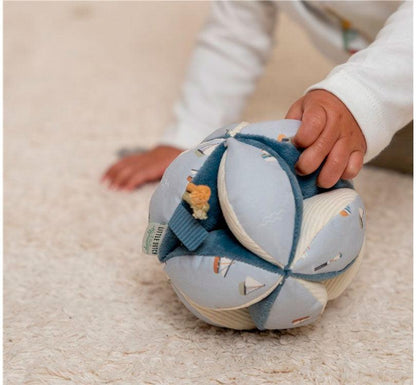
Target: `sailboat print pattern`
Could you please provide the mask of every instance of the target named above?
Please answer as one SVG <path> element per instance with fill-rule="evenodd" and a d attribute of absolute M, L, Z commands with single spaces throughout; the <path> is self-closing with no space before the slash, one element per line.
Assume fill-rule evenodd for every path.
<path fill-rule="evenodd" d="M 289 138 L 284 134 L 279 134 L 277 138 L 277 141 L 280 142 L 290 142 L 290 138 Z"/>
<path fill-rule="evenodd" d="M 340 213 L 341 216 L 346 217 L 350 215 L 351 215 L 352 211 L 350 206 L 349 205 L 345 207 Z"/>
<path fill-rule="evenodd" d="M 326 262 L 314 268 L 314 270 L 315 272 L 329 265 L 329 264 L 338 260 L 341 258 L 342 258 L 342 253 L 338 253 L 337 255 Z"/>
<path fill-rule="evenodd" d="M 277 161 L 276 158 L 271 155 L 271 154 L 264 150 L 261 150 L 261 155 L 263 159 L 264 160 L 268 162 L 275 162 Z"/>
<path fill-rule="evenodd" d="M 214 273 L 219 274 L 220 274 L 225 278 L 229 271 L 231 266 L 235 261 L 231 259 L 224 257 L 220 257 L 218 256 L 214 258 L 213 267 Z"/>
<path fill-rule="evenodd" d="M 200 144 L 195 151 L 195 154 L 199 157 L 208 156 L 216 149 L 218 145 L 221 141 L 215 140 L 209 142 Z"/>
<path fill-rule="evenodd" d="M 247 295 L 265 286 L 266 285 L 259 282 L 253 278 L 249 276 L 247 276 L 245 280 L 245 281 L 239 283 L 239 291 L 241 295 Z"/>

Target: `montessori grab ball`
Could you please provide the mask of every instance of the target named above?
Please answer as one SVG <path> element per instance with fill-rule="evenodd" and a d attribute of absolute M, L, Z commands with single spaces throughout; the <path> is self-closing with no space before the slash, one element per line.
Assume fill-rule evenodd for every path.
<path fill-rule="evenodd" d="M 363 253 L 365 219 L 363 203 L 350 181 L 341 180 L 331 189 L 318 188 L 316 182 L 319 171 L 307 176 L 298 176 L 293 170 L 301 152 L 290 142 L 301 122 L 295 120 L 282 120 L 253 124 L 244 123 L 231 125 L 217 130 L 195 148 L 183 153 L 169 166 L 151 200 L 148 226 L 142 243 L 145 253 L 157 255 L 175 292 L 187 308 L 196 316 L 210 324 L 236 329 L 286 329 L 310 324 L 319 318 L 328 301 L 338 297 L 347 287 L 357 272 Z"/>

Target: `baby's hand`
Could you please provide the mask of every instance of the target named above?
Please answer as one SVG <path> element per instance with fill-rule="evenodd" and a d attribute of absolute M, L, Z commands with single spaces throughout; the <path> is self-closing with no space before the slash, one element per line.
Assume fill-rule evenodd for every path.
<path fill-rule="evenodd" d="M 293 140 L 294 145 L 305 149 L 301 155 L 295 167 L 298 175 L 306 175 L 315 171 L 325 159 L 325 163 L 319 174 L 317 182 L 320 187 L 331 188 L 340 178 L 351 179 L 358 174 L 363 164 L 363 160 L 367 146 L 363 133 L 349 110 L 336 96 L 325 90 L 312 90 L 293 104 L 286 115 L 286 119 L 297 119 L 302 121 L 298 131 Z"/>
<path fill-rule="evenodd" d="M 148 182 L 159 180 L 168 166 L 183 150 L 169 146 L 158 146 L 153 149 L 145 153 L 128 156 L 122 159 L 110 167 L 101 178 L 102 182 L 108 182 L 109 189 L 126 190 L 130 191 L 139 186 Z"/>

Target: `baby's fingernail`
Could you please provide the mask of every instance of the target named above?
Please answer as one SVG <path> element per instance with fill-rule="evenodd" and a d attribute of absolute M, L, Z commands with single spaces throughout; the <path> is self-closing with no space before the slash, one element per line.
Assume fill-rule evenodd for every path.
<path fill-rule="evenodd" d="M 299 176 L 304 176 L 305 174 L 296 166 L 295 165 L 295 170 L 296 174 L 301 175 Z"/>

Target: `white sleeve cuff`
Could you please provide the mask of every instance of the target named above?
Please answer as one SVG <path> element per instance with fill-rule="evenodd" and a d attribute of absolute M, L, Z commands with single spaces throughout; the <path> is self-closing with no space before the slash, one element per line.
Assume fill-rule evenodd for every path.
<path fill-rule="evenodd" d="M 386 121 L 383 117 L 383 109 L 371 91 L 343 69 L 335 68 L 327 78 L 320 82 L 309 87 L 305 92 L 317 89 L 323 89 L 329 91 L 341 100 L 347 107 L 356 120 L 363 133 L 367 143 L 367 150 L 364 159 L 364 163 L 369 161 L 380 153 L 391 141 L 393 134 L 390 129 L 386 125 Z"/>

